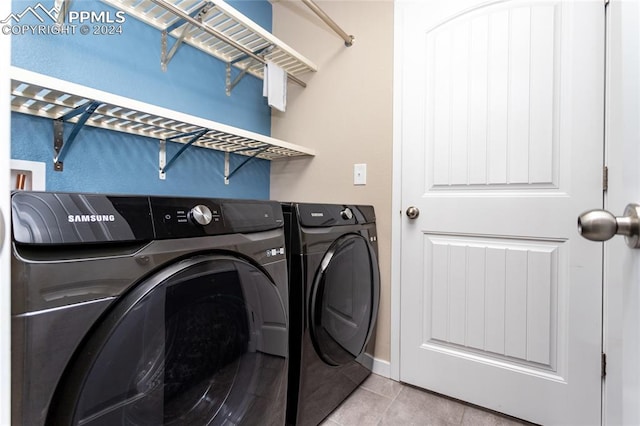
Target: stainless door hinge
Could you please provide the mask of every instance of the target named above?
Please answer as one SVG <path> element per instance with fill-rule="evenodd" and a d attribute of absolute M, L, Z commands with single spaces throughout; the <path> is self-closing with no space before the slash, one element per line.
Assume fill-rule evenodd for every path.
<path fill-rule="evenodd" d="M 606 355 L 607 354 L 603 353 L 601 355 L 601 377 L 603 377 L 603 379 L 606 375 L 606 368 L 607 366 Z"/>
<path fill-rule="evenodd" d="M 603 191 L 607 191 L 608 189 L 608 168 L 609 167 L 605 166 L 603 168 Z"/>

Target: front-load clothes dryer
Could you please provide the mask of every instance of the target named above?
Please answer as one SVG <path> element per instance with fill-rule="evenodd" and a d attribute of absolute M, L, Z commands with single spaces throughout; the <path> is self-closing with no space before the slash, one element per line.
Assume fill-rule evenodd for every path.
<path fill-rule="evenodd" d="M 377 237 L 374 210 L 371 206 L 283 203 L 289 265 L 290 305 L 290 351 L 289 394 L 287 408 L 287 425 L 317 425 L 337 407 L 372 372 L 375 329 L 380 293 L 380 282 L 377 255 Z"/>
<path fill-rule="evenodd" d="M 57 193 L 20 192 L 12 194 L 12 424 L 33 426 L 100 425 L 282 425 L 285 421 L 288 355 L 287 272 L 282 211 L 279 202 Z"/>

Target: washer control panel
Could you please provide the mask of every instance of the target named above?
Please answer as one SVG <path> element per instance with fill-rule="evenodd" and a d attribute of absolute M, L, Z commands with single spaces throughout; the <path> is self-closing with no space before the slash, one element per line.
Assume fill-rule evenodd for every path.
<path fill-rule="evenodd" d="M 213 200 L 181 198 L 158 198 L 150 198 L 156 232 L 156 238 L 174 238 L 213 235 L 228 233 L 223 219 L 221 205 Z"/>
<path fill-rule="evenodd" d="M 275 201 L 231 199 L 215 199 L 187 197 L 137 196 L 94 194 L 21 191 L 12 194 L 12 235 L 15 242 L 21 244 L 51 245 L 148 241 L 156 239 L 183 238 L 219 235 L 237 233 L 251 233 L 283 228 L 284 222 L 281 205 Z"/>

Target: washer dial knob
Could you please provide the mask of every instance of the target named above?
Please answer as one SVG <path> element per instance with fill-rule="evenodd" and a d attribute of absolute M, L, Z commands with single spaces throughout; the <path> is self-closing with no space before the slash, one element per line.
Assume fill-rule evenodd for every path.
<path fill-rule="evenodd" d="M 189 217 L 193 222 L 202 226 L 205 226 L 211 223 L 212 219 L 212 213 L 208 206 L 202 205 L 197 205 L 191 209 L 189 213 Z"/>
<path fill-rule="evenodd" d="M 346 220 L 351 220 L 353 217 L 353 213 L 350 208 L 346 207 L 343 211 L 340 212 L 341 217 Z"/>

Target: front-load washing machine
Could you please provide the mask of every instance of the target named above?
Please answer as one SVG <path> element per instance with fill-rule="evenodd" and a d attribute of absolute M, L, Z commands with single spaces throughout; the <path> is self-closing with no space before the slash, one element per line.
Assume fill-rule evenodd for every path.
<path fill-rule="evenodd" d="M 289 263 L 290 305 L 290 351 L 289 392 L 287 408 L 287 424 L 317 425 L 339 405 L 372 371 L 376 321 L 380 292 L 380 282 L 377 255 L 377 236 L 374 209 L 370 206 L 292 203 L 283 203 L 287 254 Z"/>
<path fill-rule="evenodd" d="M 278 202 L 58 193 L 17 192 L 12 195 L 12 425 L 189 425 L 258 424 L 281 425 L 285 423 L 288 353 L 288 294 L 282 210 Z"/>

